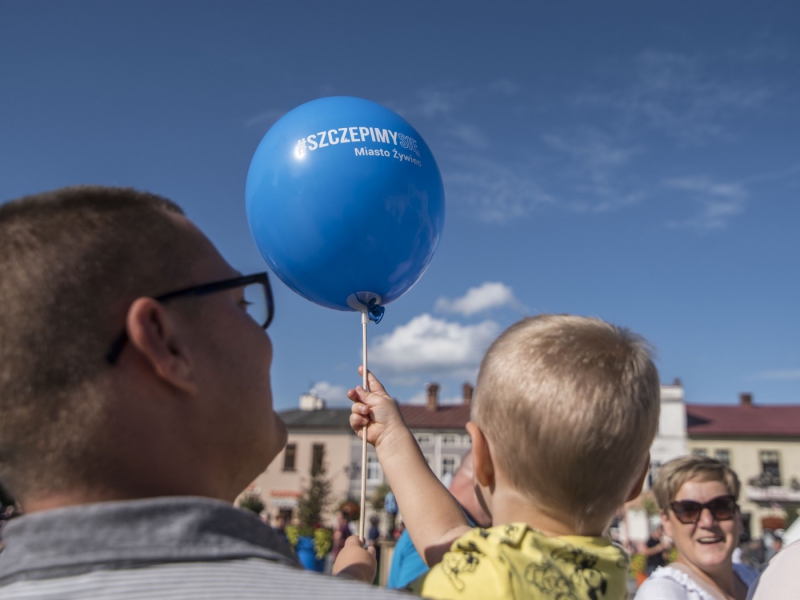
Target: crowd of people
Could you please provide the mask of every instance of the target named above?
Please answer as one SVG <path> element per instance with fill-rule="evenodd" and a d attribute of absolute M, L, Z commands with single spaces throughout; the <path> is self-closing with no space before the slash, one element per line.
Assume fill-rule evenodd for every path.
<path fill-rule="evenodd" d="M 375 549 L 341 529 L 332 577 L 303 571 L 285 540 L 256 516 L 232 507 L 233 499 L 275 458 L 287 441 L 286 428 L 272 408 L 270 374 L 273 346 L 265 332 L 275 314 L 267 274 L 240 275 L 172 201 L 152 194 L 117 188 L 77 187 L 27 197 L 0 206 L 0 454 L 0 476 L 26 513 L 6 524 L 0 564 L 0 598 L 312 598 L 389 598 L 409 593 L 369 586 L 376 574 Z M 368 373 L 369 389 L 350 389 L 352 428 L 373 445 L 397 501 L 420 568 L 396 585 L 417 595 L 432 598 L 624 599 L 627 595 L 628 555 L 604 534 L 621 504 L 640 495 L 650 464 L 649 450 L 659 424 L 659 376 L 646 341 L 632 332 L 592 317 L 542 315 L 523 319 L 501 334 L 482 359 L 467 430 L 472 439 L 470 470 L 459 482 L 474 494 L 475 504 L 446 489 L 431 471 L 392 397 L 373 373 Z M 677 549 L 677 561 L 657 566 L 637 593 L 638 600 L 781 600 L 794 596 L 798 585 L 798 547 L 790 546 L 777 555 L 759 579 L 732 561 L 739 537 L 738 478 L 728 467 L 710 458 L 686 457 L 662 466 L 654 487 L 665 533 Z M 262 289 L 268 314 L 252 319 L 243 289 L 255 285 Z M 656 539 L 652 547 L 654 557 L 667 543 Z"/>

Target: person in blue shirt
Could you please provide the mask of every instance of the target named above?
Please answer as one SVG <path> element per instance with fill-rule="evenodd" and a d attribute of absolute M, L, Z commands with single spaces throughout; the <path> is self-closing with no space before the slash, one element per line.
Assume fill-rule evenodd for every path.
<path fill-rule="evenodd" d="M 472 454 L 469 450 L 462 458 L 461 465 L 454 475 L 449 490 L 460 505 L 470 523 L 471 526 L 490 527 L 491 521 L 481 506 L 475 493 L 473 478 Z M 394 550 L 387 587 L 397 589 L 406 588 L 409 584 L 428 571 L 429 569 L 416 550 L 407 531 L 404 531 L 398 540 Z"/>

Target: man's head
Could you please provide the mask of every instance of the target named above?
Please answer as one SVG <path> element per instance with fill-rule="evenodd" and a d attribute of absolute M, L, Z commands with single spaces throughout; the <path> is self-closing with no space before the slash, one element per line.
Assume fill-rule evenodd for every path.
<path fill-rule="evenodd" d="M 573 316 L 543 315 L 522 320 L 505 331 L 491 346 L 481 364 L 472 406 L 472 419 L 489 444 L 494 463 L 506 482 L 542 510 L 570 516 L 577 532 L 589 526 L 602 528 L 640 484 L 648 462 L 648 451 L 657 430 L 660 407 L 658 374 L 646 342 L 635 334 L 597 319 Z"/>
<path fill-rule="evenodd" d="M 187 220 L 178 206 L 161 197 L 128 189 L 77 187 L 28 197 L 0 206 L 0 419 L 0 476 L 21 500 L 51 495 L 69 495 L 79 488 L 103 490 L 109 497 L 185 493 L 222 496 L 239 492 L 228 488 L 246 485 L 275 455 L 270 456 L 285 435 L 272 412 L 269 380 L 270 340 L 242 310 L 235 290 L 159 303 L 152 298 L 174 290 L 237 276 L 204 235 Z M 217 485 L 189 482 L 197 460 L 208 460 L 207 472 L 223 473 L 223 462 L 228 461 L 227 482 Z M 129 340 L 113 366 L 104 358 L 113 340 L 125 329 Z M 186 476 L 176 474 L 182 464 Z"/>
<path fill-rule="evenodd" d="M 459 467 L 455 473 L 449 487 L 449 490 L 453 496 L 469 514 L 479 527 L 487 527 L 491 526 L 491 519 L 486 513 L 481 505 L 476 493 L 474 481 L 474 473 L 472 452 L 468 451 L 463 456 Z"/>

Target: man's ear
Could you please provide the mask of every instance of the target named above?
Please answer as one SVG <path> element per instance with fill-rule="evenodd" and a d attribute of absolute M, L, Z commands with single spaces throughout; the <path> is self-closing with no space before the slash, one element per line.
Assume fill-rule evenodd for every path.
<path fill-rule="evenodd" d="M 475 423 L 470 421 L 466 424 L 466 428 L 472 439 L 472 451 L 474 472 L 476 481 L 483 487 L 490 488 L 494 485 L 495 479 L 495 470 L 488 441 L 483 433 Z"/>
<path fill-rule="evenodd" d="M 142 297 L 134 301 L 128 310 L 126 322 L 128 336 L 132 345 L 151 366 L 158 377 L 168 384 L 190 394 L 196 394 L 198 389 L 185 343 L 181 341 L 176 324 L 161 304 L 152 298 Z"/>
<path fill-rule="evenodd" d="M 648 453 L 643 468 L 639 476 L 636 480 L 626 500 L 626 502 L 632 501 L 642 493 L 643 487 L 650 468 L 650 461 L 651 457 L 649 451 Z"/>

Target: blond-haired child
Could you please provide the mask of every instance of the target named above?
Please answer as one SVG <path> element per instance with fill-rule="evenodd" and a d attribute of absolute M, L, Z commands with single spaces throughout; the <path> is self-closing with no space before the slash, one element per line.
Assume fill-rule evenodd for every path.
<path fill-rule="evenodd" d="M 637 335 L 594 318 L 560 315 L 543 315 L 522 320 L 505 331 L 491 346 L 481 364 L 467 430 L 472 437 L 476 492 L 495 526 L 487 529 L 471 529 L 455 501 L 432 472 L 397 407 L 378 380 L 370 374 L 368 393 L 360 387 L 348 393 L 353 403 L 350 424 L 361 437 L 367 424 L 368 441 L 373 444 L 416 548 L 432 570 L 410 586 L 417 594 L 433 598 L 541 598 L 567 600 L 622 598 L 626 597 L 627 556 L 602 535 L 621 505 L 639 494 L 649 466 L 649 449 L 657 429 L 660 408 L 658 374 L 646 342 Z M 353 541 L 335 562 L 334 571 L 357 576 L 372 559 Z"/>

